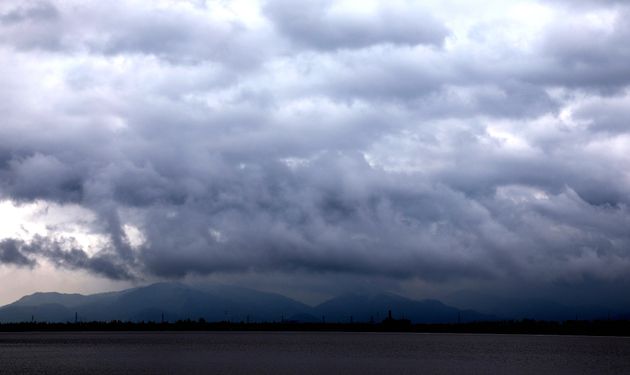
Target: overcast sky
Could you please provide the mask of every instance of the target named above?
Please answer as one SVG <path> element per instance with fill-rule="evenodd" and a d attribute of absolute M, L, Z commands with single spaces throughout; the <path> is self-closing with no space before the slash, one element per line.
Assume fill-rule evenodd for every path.
<path fill-rule="evenodd" d="M 386 289 L 417 297 L 437 297 L 461 289 L 549 294 L 561 299 L 569 289 L 582 301 L 604 295 L 616 301 L 626 295 L 630 271 L 630 8 L 625 1 L 313 0 L 304 1 L 182 0 L 45 1 L 1 0 L 0 11 L 0 304 L 36 290 L 95 292 L 162 280 L 213 280 L 278 291 L 312 301 L 352 289 Z"/>

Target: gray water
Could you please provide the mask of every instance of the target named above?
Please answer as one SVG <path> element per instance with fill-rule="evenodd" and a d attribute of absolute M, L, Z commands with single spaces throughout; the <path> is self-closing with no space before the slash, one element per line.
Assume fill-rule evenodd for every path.
<path fill-rule="evenodd" d="M 0 374 L 265 374 L 562 374 L 630 374 L 630 342 L 629 338 L 508 335 L 418 334 L 374 333 L 226 333 L 215 332 L 169 333 L 160 332 L 134 333 L 84 333 L 0 333 Z"/>

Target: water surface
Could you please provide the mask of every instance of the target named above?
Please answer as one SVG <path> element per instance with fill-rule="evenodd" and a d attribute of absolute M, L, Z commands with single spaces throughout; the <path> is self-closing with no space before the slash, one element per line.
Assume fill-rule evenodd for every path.
<path fill-rule="evenodd" d="M 0 333 L 0 374 L 271 374 L 540 374 L 615 374 L 630 373 L 630 339 L 610 337 L 500 335 L 381 333 L 310 333 L 194 332 L 104 332 L 81 332 L 77 333 Z"/>

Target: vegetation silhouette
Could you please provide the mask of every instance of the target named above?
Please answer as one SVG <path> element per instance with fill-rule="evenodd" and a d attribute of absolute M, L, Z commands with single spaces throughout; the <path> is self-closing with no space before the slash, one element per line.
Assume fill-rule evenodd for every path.
<path fill-rule="evenodd" d="M 515 320 L 429 324 L 412 324 L 408 319 L 393 319 L 389 316 L 380 323 L 328 323 L 324 322 L 312 323 L 305 323 L 285 320 L 277 322 L 232 322 L 226 321 L 208 322 L 203 319 L 193 320 L 179 320 L 175 322 L 163 322 L 147 321 L 135 322 L 114 320 L 106 322 L 102 321 L 54 323 L 32 321 L 0 324 L 0 332 L 53 331 L 213 331 L 289 331 L 354 332 L 407 332 L 416 333 L 517 334 L 578 335 L 619 336 L 630 336 L 630 320 L 569 320 L 565 321 Z"/>

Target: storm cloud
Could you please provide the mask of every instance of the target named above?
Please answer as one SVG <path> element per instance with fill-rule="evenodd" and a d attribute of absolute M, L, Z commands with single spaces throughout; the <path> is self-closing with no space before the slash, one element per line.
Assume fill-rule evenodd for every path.
<path fill-rule="evenodd" d="M 81 269 L 111 279 L 175 278 L 215 274 L 296 275 L 417 280 L 436 285 L 477 282 L 495 284 L 627 282 L 630 274 L 630 92 L 629 8 L 622 2 L 591 2 L 572 7 L 565 2 L 506 2 L 474 8 L 459 2 L 368 1 L 315 2 L 268 1 L 245 3 L 237 1 L 2 1 L 0 16 L 0 199 L 18 205 L 33 203 L 82 208 L 95 217 L 77 224 L 84 233 L 105 239 L 88 245 L 77 243 L 76 233 L 49 228 L 47 234 L 13 236 L 0 241 L 0 264 L 34 270 L 42 260 L 62 269 Z"/>

